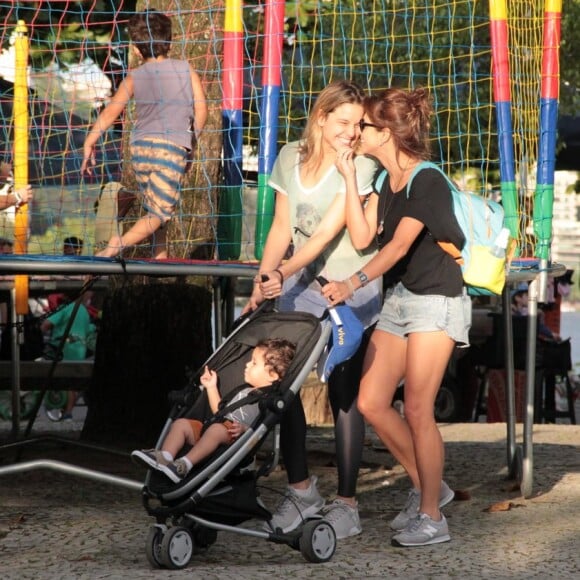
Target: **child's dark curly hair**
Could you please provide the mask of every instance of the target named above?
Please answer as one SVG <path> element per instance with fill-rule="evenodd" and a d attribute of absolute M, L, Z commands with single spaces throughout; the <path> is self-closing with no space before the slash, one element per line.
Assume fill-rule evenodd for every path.
<path fill-rule="evenodd" d="M 172 24 L 170 18 L 164 14 L 156 10 L 146 10 L 146 11 L 134 14 L 128 19 L 128 25 L 129 37 L 141 53 L 143 59 L 155 58 L 159 56 L 167 56 L 170 49 L 172 37 Z"/>
<path fill-rule="evenodd" d="M 264 359 L 266 367 L 277 374 L 280 380 L 284 377 L 296 353 L 296 344 L 284 339 L 275 338 L 261 341 L 256 345 L 256 348 L 264 349 Z"/>

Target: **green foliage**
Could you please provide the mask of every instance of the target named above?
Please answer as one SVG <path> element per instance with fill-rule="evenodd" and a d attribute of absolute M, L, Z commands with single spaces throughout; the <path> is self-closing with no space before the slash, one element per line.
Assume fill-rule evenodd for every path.
<path fill-rule="evenodd" d="M 578 36 L 577 30 L 580 19 L 580 0 L 564 0 L 562 7 L 560 58 L 560 74 L 561 82 L 559 111 L 564 115 L 577 115 L 580 108 L 580 47 L 577 40 Z"/>
<path fill-rule="evenodd" d="M 40 3 L 26 0 L 17 0 L 12 2 L 0 1 L 0 18 L 6 29 L 12 28 L 18 20 L 22 20 L 28 25 L 30 33 L 30 61 L 33 69 L 42 70 L 52 62 L 67 65 L 75 64 L 89 56 L 102 67 L 108 57 L 108 49 L 111 43 L 119 40 L 124 34 L 124 27 L 119 26 L 135 8 L 136 0 L 99 0 L 88 2 L 84 0 L 70 0 L 66 2 L 59 0 L 44 0 Z M 10 36 L 6 33 L 3 37 L 3 47 L 7 45 Z"/>

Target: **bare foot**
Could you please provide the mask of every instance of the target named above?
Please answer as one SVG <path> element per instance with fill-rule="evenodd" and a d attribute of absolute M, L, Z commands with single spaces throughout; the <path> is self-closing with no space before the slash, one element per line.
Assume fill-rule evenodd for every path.
<path fill-rule="evenodd" d="M 100 257 L 109 257 L 111 258 L 117 256 L 123 248 L 122 240 L 121 236 L 113 236 L 109 241 L 106 247 L 102 250 L 95 254 L 95 256 Z"/>

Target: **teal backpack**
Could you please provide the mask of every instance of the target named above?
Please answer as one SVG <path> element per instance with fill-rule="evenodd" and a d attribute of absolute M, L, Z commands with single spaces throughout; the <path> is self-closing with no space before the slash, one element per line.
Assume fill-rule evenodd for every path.
<path fill-rule="evenodd" d="M 507 238 L 504 244 L 504 210 L 500 204 L 472 193 L 462 192 L 436 164 L 424 160 L 416 166 L 408 181 L 406 191 L 408 196 L 413 179 L 421 170 L 429 168 L 436 170 L 446 178 L 452 197 L 454 214 L 466 240 L 463 249 L 459 250 L 452 243 L 438 242 L 442 249 L 449 253 L 461 266 L 463 278 L 470 294 L 475 295 L 501 294 L 505 283 L 505 249 L 507 245 Z M 377 178 L 375 188 L 380 193 L 388 171 L 383 170 Z M 501 239 L 499 252 L 494 250 Z M 381 202 L 379 202 L 379 216 L 381 211 Z"/>

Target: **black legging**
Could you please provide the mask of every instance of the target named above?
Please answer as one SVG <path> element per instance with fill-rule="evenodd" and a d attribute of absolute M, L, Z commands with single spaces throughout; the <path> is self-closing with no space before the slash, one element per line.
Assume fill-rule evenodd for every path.
<path fill-rule="evenodd" d="M 359 348 L 353 357 L 333 370 L 328 382 L 328 394 L 335 425 L 335 432 L 338 484 L 337 495 L 345 497 L 354 497 L 363 448 L 365 433 L 364 419 L 357 407 L 357 399 L 364 355 L 374 326 L 365 331 Z M 280 446 L 288 476 L 288 482 L 292 484 L 305 480 L 309 477 L 307 461 L 306 442 L 306 419 L 300 396 L 298 396 L 286 412 L 281 422 L 281 435 Z"/>

